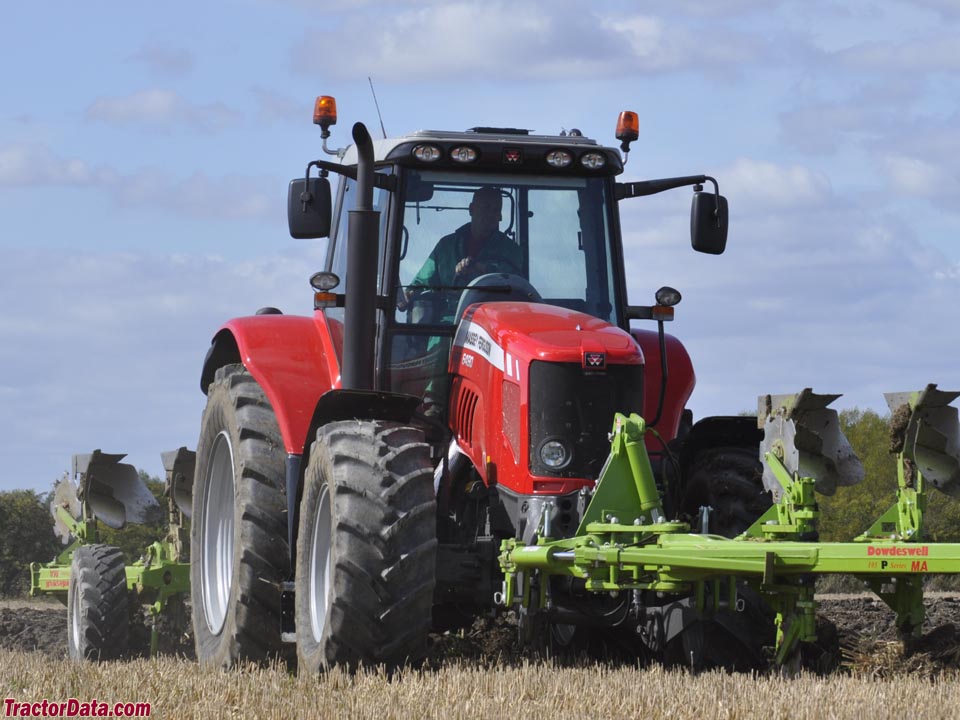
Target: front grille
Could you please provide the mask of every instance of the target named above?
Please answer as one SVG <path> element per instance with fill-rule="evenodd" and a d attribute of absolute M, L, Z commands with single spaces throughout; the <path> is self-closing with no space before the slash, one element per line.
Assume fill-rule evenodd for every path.
<path fill-rule="evenodd" d="M 608 434 L 611 430 L 615 413 L 642 413 L 643 389 L 643 365 L 609 365 L 605 371 L 587 371 L 578 364 L 535 361 L 530 365 L 529 402 L 529 466 L 533 474 L 560 477 L 597 477 L 609 452 Z M 541 462 L 539 451 L 541 444 L 552 439 L 558 439 L 574 452 L 568 465 L 560 469 L 552 469 Z"/>

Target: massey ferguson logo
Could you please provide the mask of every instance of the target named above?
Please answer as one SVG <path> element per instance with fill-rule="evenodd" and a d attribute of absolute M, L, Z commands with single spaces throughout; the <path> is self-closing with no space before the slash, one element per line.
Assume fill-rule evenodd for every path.
<path fill-rule="evenodd" d="M 605 369 L 606 363 L 605 353 L 601 352 L 585 352 L 583 358 L 583 367 L 590 369 Z"/>

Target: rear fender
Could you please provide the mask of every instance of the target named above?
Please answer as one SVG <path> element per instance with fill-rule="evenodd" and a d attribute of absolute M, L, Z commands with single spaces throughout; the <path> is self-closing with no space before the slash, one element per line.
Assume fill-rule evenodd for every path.
<path fill-rule="evenodd" d="M 694 389 L 696 379 L 691 360 L 683 344 L 676 338 L 667 334 L 665 340 L 667 358 L 668 380 L 661 416 L 655 428 L 666 443 L 677 437 L 683 412 L 688 400 Z M 661 366 L 659 336 L 656 331 L 632 329 L 631 333 L 641 349 L 644 357 L 644 388 L 643 417 L 648 421 L 653 420 L 656 416 L 661 390 Z M 660 450 L 660 443 L 649 433 L 647 437 L 648 450 Z"/>
<path fill-rule="evenodd" d="M 287 454 L 302 455 L 312 419 L 319 400 L 324 393 L 340 386 L 340 370 L 334 335 L 324 315 L 319 312 L 312 317 L 285 315 L 261 315 L 234 319 L 225 324 L 214 337 L 204 363 L 201 378 L 201 388 L 205 393 L 218 368 L 231 363 L 242 363 L 264 391 L 274 411 Z"/>

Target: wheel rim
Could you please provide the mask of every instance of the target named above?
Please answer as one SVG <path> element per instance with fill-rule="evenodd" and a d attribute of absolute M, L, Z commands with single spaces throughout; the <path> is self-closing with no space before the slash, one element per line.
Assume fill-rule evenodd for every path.
<path fill-rule="evenodd" d="M 72 633 L 69 639 L 73 651 L 75 656 L 79 656 L 80 652 L 80 601 L 77 583 L 74 587 L 72 607 L 71 610 L 71 625 Z"/>
<path fill-rule="evenodd" d="M 325 486 L 321 492 L 310 550 L 309 602 L 311 629 L 315 641 L 319 643 L 322 637 L 328 610 L 330 579 L 331 534 L 332 522 L 329 491 Z"/>
<path fill-rule="evenodd" d="M 217 636 L 222 631 L 226 618 L 233 578 L 233 568 L 235 511 L 234 506 L 235 485 L 232 446 L 227 432 L 223 431 L 215 438 L 207 471 L 202 521 L 200 560 L 201 588 L 206 622 L 211 633 Z"/>

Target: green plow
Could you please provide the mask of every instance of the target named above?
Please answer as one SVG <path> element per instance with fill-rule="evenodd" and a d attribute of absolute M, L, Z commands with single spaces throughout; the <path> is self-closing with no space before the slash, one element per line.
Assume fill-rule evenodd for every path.
<path fill-rule="evenodd" d="M 923 579 L 930 574 L 960 574 L 960 544 L 931 543 L 923 540 L 923 518 L 928 484 L 954 496 L 960 495 L 960 438 L 956 408 L 949 405 L 960 393 L 939 391 L 933 384 L 922 391 L 887 395 L 897 443 L 898 484 L 895 503 L 866 532 L 848 542 L 830 543 L 815 541 L 818 515 L 817 494 L 829 494 L 862 480 L 864 470 L 839 428 L 837 414 L 827 406 L 838 396 L 814 395 L 809 389 L 795 395 L 761 396 L 758 423 L 765 435 L 760 447 L 764 487 L 775 502 L 746 532 L 733 539 L 692 531 L 687 523 L 667 521 L 643 439 L 648 430 L 642 417 L 617 415 L 613 424 L 611 452 L 574 537 L 550 538 L 548 516 L 534 545 L 508 539 L 502 543 L 499 560 L 505 579 L 498 601 L 528 614 L 550 609 L 549 578 L 576 578 L 587 593 L 632 593 L 640 622 L 652 612 L 664 613 L 672 597 L 683 610 L 683 623 L 742 611 L 745 588 L 761 597 L 771 611 L 775 641 L 773 660 L 781 666 L 797 658 L 803 644 L 817 641 L 815 577 L 844 573 L 862 579 L 896 614 L 897 627 L 903 638 L 918 635 L 924 618 Z M 680 622 L 667 623 L 667 634 L 678 632 Z M 708 526 L 709 509 L 705 507 L 702 525 Z M 645 608 L 653 597 L 660 610 Z"/>
<path fill-rule="evenodd" d="M 69 607 L 71 616 L 68 626 L 68 646 L 73 656 L 108 657 L 125 649 L 110 647 L 88 647 L 87 640 L 81 637 L 87 616 L 105 613 L 105 609 L 90 606 L 92 596 L 78 592 L 78 569 L 75 555 L 80 548 L 98 548 L 108 556 L 119 556 L 119 550 L 102 544 L 100 524 L 120 531 L 129 524 L 142 524 L 159 521 L 163 511 L 132 465 L 120 462 L 126 455 L 104 453 L 97 449 L 93 453 L 73 455 L 72 472 L 56 484 L 51 505 L 55 532 L 67 547 L 49 563 L 31 563 L 31 595 L 52 595 Z M 119 582 L 125 583 L 131 618 L 140 606 L 147 605 L 151 619 L 150 653 L 156 654 L 159 638 L 158 622 L 165 613 L 182 613 L 182 595 L 189 592 L 189 538 L 186 521 L 190 512 L 182 510 L 177 501 L 188 497 L 193 478 L 195 453 L 184 448 L 161 454 L 166 473 L 167 510 L 169 530 L 165 538 L 143 549 L 139 559 L 123 566 Z M 96 578 L 107 583 L 110 578 Z"/>

